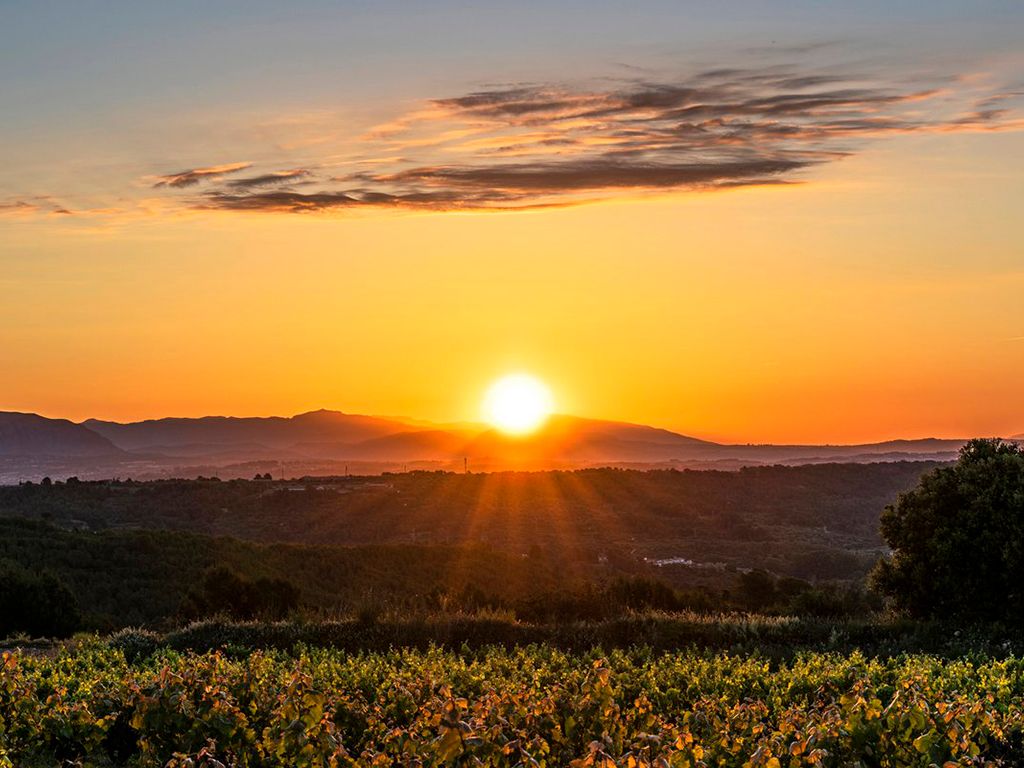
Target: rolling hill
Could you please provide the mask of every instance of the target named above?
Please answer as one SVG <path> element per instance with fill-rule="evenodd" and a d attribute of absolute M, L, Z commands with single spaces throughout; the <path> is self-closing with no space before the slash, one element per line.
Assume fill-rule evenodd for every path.
<path fill-rule="evenodd" d="M 126 451 L 178 457 L 217 457 L 237 461 L 271 458 L 303 458 L 360 461 L 454 461 L 466 456 L 479 460 L 519 464 L 529 458 L 531 463 L 558 462 L 661 461 L 684 456 L 694 447 L 714 444 L 648 426 L 559 415 L 552 417 L 540 431 L 524 438 L 509 437 L 482 425 L 445 427 L 322 410 L 289 417 L 229 417 L 167 418 L 129 423 L 89 420 L 82 424 Z"/>
<path fill-rule="evenodd" d="M 0 457 L 111 457 L 123 454 L 111 441 L 81 425 L 62 419 L 50 419 L 32 413 L 0 412 Z"/>
<path fill-rule="evenodd" d="M 122 423 L 92 419 L 83 422 L 83 426 L 103 436 L 125 450 L 169 453 L 222 452 L 232 447 L 239 452 L 292 451 L 301 444 L 315 450 L 317 445 L 350 444 L 397 433 L 409 429 L 404 423 L 370 416 L 354 415 L 322 409 L 289 417 L 234 417 L 212 416 L 196 418 L 165 418 L 129 423 Z"/>
<path fill-rule="evenodd" d="M 527 436 L 512 437 L 482 424 L 441 424 L 319 410 L 288 417 L 236 417 L 164 418 L 128 423 L 90 419 L 81 424 L 24 413 L 0 412 L 0 484 L 51 476 L 160 478 L 214 475 L 224 478 L 250 477 L 257 472 L 271 471 L 275 477 L 337 474 L 350 471 L 367 475 L 404 469 L 462 470 L 465 462 L 475 471 L 566 469 L 599 466 L 642 468 L 736 469 L 745 466 L 834 462 L 951 461 L 965 441 L 932 438 L 849 445 L 720 444 L 645 425 L 560 415 L 552 416 L 542 428 Z"/>
<path fill-rule="evenodd" d="M 526 467 L 558 466 L 621 462 L 656 462 L 688 457 L 701 451 L 716 448 L 716 444 L 664 430 L 647 426 L 559 415 L 553 417 L 537 432 L 527 437 L 511 437 L 493 429 L 483 430 L 465 446 L 465 455 L 480 462 Z"/>

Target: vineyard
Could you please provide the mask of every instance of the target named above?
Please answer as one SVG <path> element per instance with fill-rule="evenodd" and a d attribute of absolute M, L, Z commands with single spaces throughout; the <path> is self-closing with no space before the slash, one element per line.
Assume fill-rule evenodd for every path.
<path fill-rule="evenodd" d="M 740 767 L 1021 765 L 1024 727 L 1024 663 L 1018 658 L 971 660 L 912 655 L 890 659 L 808 652 L 781 664 L 755 656 L 688 652 L 665 654 L 639 649 L 571 654 L 545 646 L 454 652 L 437 649 L 355 654 L 310 648 L 295 652 L 130 654 L 97 641 L 78 641 L 51 654 L 5 653 L 0 678 L 0 766 L 152 766 L 191 767 L 318 766 L 735 766 Z"/>

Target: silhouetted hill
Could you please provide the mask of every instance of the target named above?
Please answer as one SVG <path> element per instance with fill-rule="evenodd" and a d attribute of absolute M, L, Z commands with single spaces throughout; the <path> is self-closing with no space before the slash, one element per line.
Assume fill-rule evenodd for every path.
<path fill-rule="evenodd" d="M 433 429 L 425 429 L 418 431 L 409 431 L 373 439 L 355 445 L 345 446 L 341 449 L 350 457 L 366 461 L 450 461 L 465 454 L 467 444 L 473 439 L 474 432 Z"/>
<path fill-rule="evenodd" d="M 90 419 L 83 424 L 124 450 L 212 460 L 293 459 L 307 458 L 358 461 L 456 462 L 466 456 L 480 465 L 494 468 L 572 466 L 612 463 L 636 463 L 740 461 L 750 463 L 796 462 L 844 459 L 869 460 L 881 456 L 951 459 L 964 441 L 931 439 L 890 441 L 860 445 L 725 445 L 698 439 L 650 426 L 561 415 L 552 416 L 540 430 L 527 436 L 510 436 L 482 425 L 447 427 L 321 410 L 290 417 L 230 417 L 166 418 L 125 424 Z"/>
<path fill-rule="evenodd" d="M 827 462 L 924 461 L 953 461 L 964 440 L 926 438 L 855 445 L 720 444 L 645 425 L 560 415 L 552 416 L 542 428 L 527 436 L 512 437 L 482 424 L 444 424 L 319 410 L 290 417 L 237 417 L 165 418 L 129 423 L 91 419 L 78 426 L 68 422 L 32 439 L 20 433 L 27 425 L 19 423 L 0 447 L 0 483 L 76 475 L 84 479 L 218 476 L 225 479 L 250 477 L 257 472 L 271 471 L 275 477 L 354 473 L 373 474 L 407 468 L 461 470 L 465 458 L 474 471 L 569 469 L 603 466 L 626 468 L 725 469 L 777 464 L 797 465 Z M 15 413 L 8 418 L 42 418 Z"/>
<path fill-rule="evenodd" d="M 398 421 L 326 410 L 319 410 L 290 417 L 236 417 L 166 418 L 129 423 L 121 423 L 91 419 L 83 424 L 125 450 L 196 454 L 198 447 L 206 446 L 213 452 L 222 452 L 228 447 L 245 454 L 264 453 L 267 449 L 293 451 L 297 445 L 352 443 L 396 433 L 409 428 Z"/>
<path fill-rule="evenodd" d="M 712 444 L 665 430 L 639 425 L 559 415 L 552 417 L 538 432 L 525 436 L 507 436 L 499 431 L 481 426 L 445 429 L 427 428 L 405 431 L 352 444 L 303 444 L 299 447 L 304 453 L 356 460 L 442 462 L 458 461 L 463 457 L 501 467 L 518 466 L 525 464 L 544 466 L 607 462 L 660 460 L 678 455 L 696 446 Z"/>
<path fill-rule="evenodd" d="M 120 450 L 106 438 L 82 426 L 63 419 L 49 419 L 33 413 L 0 412 L 0 456 L 9 457 L 103 457 L 121 454 Z"/>
<path fill-rule="evenodd" d="M 754 444 L 748 445 L 730 444 L 726 445 L 712 444 L 710 449 L 696 454 L 702 457 L 726 456 L 730 458 L 751 460 L 761 463 L 784 463 L 788 464 L 813 463 L 824 461 L 868 461 L 891 460 L 952 460 L 967 440 L 925 438 L 921 439 L 902 439 L 864 444 L 838 445 L 794 445 Z"/>
<path fill-rule="evenodd" d="M 540 431 L 525 437 L 510 437 L 480 424 L 445 427 L 322 410 L 291 417 L 230 417 L 166 418 L 130 423 L 90 420 L 82 424 L 125 450 L 181 458 L 232 461 L 263 459 L 316 459 L 399 462 L 456 462 L 465 456 L 498 467 L 530 465 L 545 466 L 613 462 L 639 462 L 684 459 L 696 447 L 714 444 L 648 426 L 559 415 L 552 417 Z"/>
<path fill-rule="evenodd" d="M 640 425 L 559 415 L 553 417 L 537 432 L 523 437 L 509 436 L 493 429 L 482 432 L 466 446 L 465 451 L 470 458 L 500 465 L 525 466 L 541 466 L 625 462 L 654 462 L 686 457 L 703 448 L 718 448 L 716 444 L 661 429 Z"/>
<path fill-rule="evenodd" d="M 544 428 L 527 437 L 511 437 L 495 430 L 484 431 L 465 448 L 468 457 L 477 459 L 477 468 L 539 468 L 596 465 L 648 465 L 711 468 L 720 465 L 730 468 L 768 464 L 798 464 L 843 461 L 865 462 L 910 460 L 937 461 L 952 460 L 965 441 L 940 439 L 894 440 L 871 444 L 839 445 L 722 444 L 698 439 L 647 426 L 562 416 L 552 418 Z"/>

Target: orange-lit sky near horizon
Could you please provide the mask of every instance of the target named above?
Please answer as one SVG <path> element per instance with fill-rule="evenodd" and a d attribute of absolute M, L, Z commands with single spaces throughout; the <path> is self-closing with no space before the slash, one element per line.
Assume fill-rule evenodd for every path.
<path fill-rule="evenodd" d="M 625 4 L 590 15 L 592 47 L 494 37 L 460 53 L 455 41 L 412 38 L 413 20 L 334 11 L 313 2 L 318 11 L 276 27 L 256 11 L 241 30 L 229 16 L 213 18 L 191 46 L 141 51 L 154 19 L 122 14 L 123 31 L 140 46 L 97 53 L 75 95 L 60 79 L 60 61 L 32 71 L 30 44 L 51 20 L 6 7 L 0 18 L 0 103 L 13 104 L 0 125 L 0 408 L 57 417 L 131 420 L 172 415 L 286 415 L 319 408 L 447 422 L 477 419 L 487 385 L 507 371 L 528 371 L 549 384 L 560 412 L 643 423 L 728 442 L 863 442 L 891 439 L 1024 433 L 1024 143 L 1022 14 L 1002 3 L 981 3 L 967 22 L 945 4 L 914 4 L 891 27 L 921 35 L 901 47 L 880 31 L 881 4 L 869 3 L 846 26 L 871 44 L 823 51 L 798 45 L 828 37 L 837 9 L 783 39 L 785 17 L 765 31 L 794 47 L 770 60 L 780 73 L 766 85 L 745 75 L 708 75 L 712 64 L 759 72 L 768 66 L 748 45 L 762 30 L 737 29 L 709 5 L 699 56 L 677 55 L 668 38 L 695 25 L 661 4 L 644 5 L 647 21 L 614 33 Z M 371 30 L 413 47 L 360 68 L 358 85 L 344 77 L 356 65 L 339 53 L 289 93 L 293 53 L 324 42 L 333 23 L 340 36 Z M 161 74 L 165 65 L 200 66 L 253 41 L 266 45 L 278 34 L 281 48 L 184 86 Z M 47 45 L 97 52 L 105 31 L 75 29 L 70 20 Z M 925 55 L 941 34 L 962 35 L 958 58 Z M 441 3 L 435 24 L 471 13 L 462 5 Z M 502 20 L 507 35 L 528 29 L 526 12 Z M 569 3 L 556 16 L 579 20 L 586 11 Z M 615 67 L 624 59 L 646 68 L 637 77 Z"/>

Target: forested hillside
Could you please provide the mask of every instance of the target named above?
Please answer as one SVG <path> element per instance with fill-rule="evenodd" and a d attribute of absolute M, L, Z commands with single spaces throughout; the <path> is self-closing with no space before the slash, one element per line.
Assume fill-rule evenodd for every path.
<path fill-rule="evenodd" d="M 537 550 L 559 561 L 566 573 L 586 575 L 599 562 L 631 571 L 646 562 L 679 586 L 720 585 L 722 569 L 760 569 L 806 579 L 861 579 L 884 549 L 877 530 L 881 511 L 936 464 L 919 462 L 750 468 L 738 472 L 593 470 L 562 472 L 466 474 L 412 472 L 371 478 L 324 478 L 284 481 L 263 479 L 250 481 L 178 480 L 144 482 L 73 482 L 0 487 L 0 516 L 44 519 L 62 527 L 92 531 L 144 528 L 178 530 L 264 542 L 286 542 L 323 545 L 402 544 L 482 544 L 517 558 Z"/>
<path fill-rule="evenodd" d="M 299 545 L 264 545 L 227 538 L 166 531 L 115 531 L 96 534 L 61 531 L 41 522 L 0 519 L 0 565 L 9 564 L 28 571 L 53 573 L 75 596 L 87 627 L 108 628 L 180 619 L 187 594 L 198 587 L 210 568 L 226 568 L 247 579 L 282 579 L 296 586 L 304 610 L 351 613 L 365 606 L 377 610 L 393 607 L 436 607 L 445 595 L 461 596 L 471 588 L 473 593 L 509 600 L 554 589 L 557 574 L 548 562 L 512 557 L 480 547 L 385 545 L 352 548 Z M 559 591 L 572 592 L 572 582 L 557 581 Z"/>

